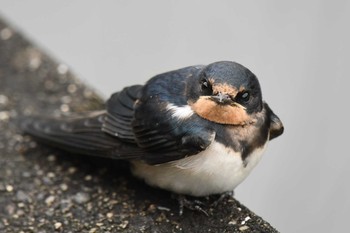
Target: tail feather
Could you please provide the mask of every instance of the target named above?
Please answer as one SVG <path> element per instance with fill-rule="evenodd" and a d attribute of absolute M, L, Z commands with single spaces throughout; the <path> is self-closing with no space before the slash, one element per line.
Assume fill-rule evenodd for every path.
<path fill-rule="evenodd" d="M 120 141 L 118 138 L 106 133 L 101 130 L 105 117 L 105 112 L 85 117 L 61 119 L 53 118 L 46 118 L 38 116 L 26 117 L 21 120 L 21 128 L 23 132 L 30 135 L 39 141 L 54 147 L 60 148 L 60 149 L 75 153 L 104 157 L 119 159 L 129 159 L 139 157 L 142 155 L 142 151 L 134 144 Z"/>

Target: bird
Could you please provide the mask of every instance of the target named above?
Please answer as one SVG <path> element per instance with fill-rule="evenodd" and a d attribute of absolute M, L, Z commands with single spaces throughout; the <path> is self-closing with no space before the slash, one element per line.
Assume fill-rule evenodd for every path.
<path fill-rule="evenodd" d="M 79 116 L 58 118 L 38 116 L 27 116 L 22 122 L 23 131 L 39 141 L 72 153 L 102 157 L 129 161 L 132 174 L 141 179 L 149 185 L 181 195 L 200 197 L 231 192 L 247 177 L 260 160 L 269 142 L 283 133 L 284 127 L 280 119 L 263 99 L 260 85 L 257 77 L 249 69 L 238 63 L 231 61 L 220 61 L 205 65 L 191 66 L 171 71 L 154 76 L 143 85 L 128 86 L 113 94 L 106 102 L 105 109 L 83 113 Z"/>

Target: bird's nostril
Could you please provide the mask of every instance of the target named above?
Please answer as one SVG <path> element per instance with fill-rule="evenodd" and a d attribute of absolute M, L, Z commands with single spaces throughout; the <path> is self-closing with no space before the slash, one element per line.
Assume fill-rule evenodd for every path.
<path fill-rule="evenodd" d="M 220 92 L 219 91 L 218 98 L 219 96 L 219 100 L 221 103 L 224 98 L 224 95 Z"/>

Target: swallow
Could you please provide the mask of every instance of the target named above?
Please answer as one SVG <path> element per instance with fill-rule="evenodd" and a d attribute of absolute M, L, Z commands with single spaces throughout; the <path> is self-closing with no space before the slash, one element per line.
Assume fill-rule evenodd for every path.
<path fill-rule="evenodd" d="M 143 85 L 129 86 L 113 94 L 107 101 L 105 110 L 85 113 L 76 118 L 25 117 L 22 124 L 23 131 L 39 141 L 73 153 L 130 161 L 132 173 L 150 185 L 176 193 L 198 197 L 229 192 L 244 180 L 260 160 L 269 141 L 281 135 L 284 129 L 282 122 L 263 99 L 258 79 L 250 70 L 237 63 L 229 61 L 222 61 L 203 66 L 192 66 L 156 75 Z"/>

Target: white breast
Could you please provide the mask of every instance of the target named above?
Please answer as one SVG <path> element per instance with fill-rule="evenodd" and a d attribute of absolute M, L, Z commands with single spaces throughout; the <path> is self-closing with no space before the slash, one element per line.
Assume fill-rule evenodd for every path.
<path fill-rule="evenodd" d="M 155 166 L 139 161 L 133 161 L 133 172 L 136 176 L 145 180 L 150 185 L 162 188 L 176 193 L 197 196 L 206 196 L 212 194 L 217 194 L 233 190 L 236 186 L 244 180 L 260 160 L 262 154 L 266 147 L 266 143 L 263 147 L 257 149 L 243 162 L 239 153 L 228 148 L 217 142 L 213 142 L 206 150 L 196 155 L 190 156 L 186 158 Z"/>

